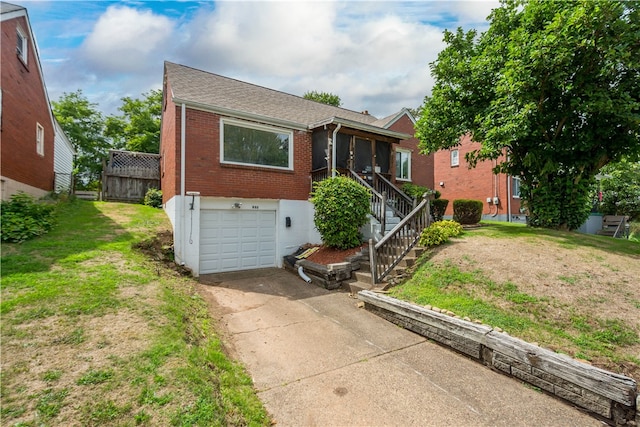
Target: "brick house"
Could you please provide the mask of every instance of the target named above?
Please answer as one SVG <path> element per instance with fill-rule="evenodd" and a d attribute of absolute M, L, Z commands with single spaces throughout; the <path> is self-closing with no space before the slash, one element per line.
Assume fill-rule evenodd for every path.
<path fill-rule="evenodd" d="M 30 24 L 26 8 L 3 2 L 0 5 L 1 31 L 0 112 L 1 152 L 1 197 L 4 201 L 16 192 L 23 191 L 36 197 L 40 197 L 53 190 L 55 181 L 54 164 L 54 152 L 57 145 L 61 158 L 73 157 L 73 149 L 55 121 L 44 82 L 37 46 Z M 72 165 L 67 161 L 59 163 L 61 172 L 72 173 Z"/>
<path fill-rule="evenodd" d="M 434 156 L 421 154 L 418 147 L 419 141 L 414 135 L 416 122 L 415 119 L 409 110 L 405 108 L 399 112 L 380 120 L 385 128 L 401 132 L 412 135 L 411 138 L 405 139 L 401 141 L 396 148 L 395 161 L 395 176 L 396 182 L 400 185 L 407 182 L 426 187 L 430 189 L 434 189 Z"/>
<path fill-rule="evenodd" d="M 475 168 L 469 169 L 464 156 L 471 151 L 480 148 L 480 144 L 471 141 L 469 135 L 461 138 L 460 145 L 451 149 L 441 150 L 433 154 L 434 162 L 434 188 L 441 192 L 441 198 L 450 200 L 445 215 L 449 217 L 453 215 L 453 201 L 457 199 L 469 199 L 480 200 L 484 202 L 483 218 L 504 221 L 524 221 L 525 217 L 520 211 L 519 184 L 519 178 L 501 174 L 494 174 L 492 170 L 497 164 L 504 160 L 504 157 L 491 161 L 479 162 Z"/>
<path fill-rule="evenodd" d="M 314 182 L 336 173 L 350 174 L 360 181 L 393 190 L 396 182 L 396 149 L 402 141 L 410 140 L 414 132 L 392 130 L 393 125 L 400 126 L 404 120 L 378 119 L 365 112 L 357 112 L 325 104 L 166 61 L 164 69 L 160 151 L 163 204 L 173 226 L 176 261 L 190 268 L 195 275 L 267 267 L 282 267 L 282 256 L 291 254 L 303 243 L 321 243 L 313 222 L 313 206 L 308 199 Z"/>

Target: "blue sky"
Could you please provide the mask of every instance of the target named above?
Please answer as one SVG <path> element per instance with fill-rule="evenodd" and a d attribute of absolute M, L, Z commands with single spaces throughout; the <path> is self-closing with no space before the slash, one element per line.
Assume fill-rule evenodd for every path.
<path fill-rule="evenodd" d="M 167 60 L 297 95 L 313 90 L 333 93 L 341 97 L 343 107 L 359 111 L 366 110 L 380 118 L 404 108 L 419 106 L 433 84 L 428 65 L 443 47 L 442 33 L 445 28 L 486 29 L 486 18 L 497 1 L 296 1 L 29 1 L 9 1 L 27 8 L 38 46 L 50 99 L 57 100 L 65 92 L 80 90 L 106 114 L 116 113 L 122 96 L 138 97 L 149 90 L 162 88 L 163 61 Z"/>

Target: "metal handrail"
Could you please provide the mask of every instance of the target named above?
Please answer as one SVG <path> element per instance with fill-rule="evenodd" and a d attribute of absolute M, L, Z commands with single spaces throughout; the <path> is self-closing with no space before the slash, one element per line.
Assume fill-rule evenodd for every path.
<path fill-rule="evenodd" d="M 402 259 L 418 242 L 423 229 L 429 226 L 431 220 L 429 199 L 425 195 L 422 201 L 403 219 L 376 244 L 374 244 L 372 238 L 369 242 L 370 249 L 369 250 L 371 270 L 372 282 L 374 286 L 382 281 Z"/>

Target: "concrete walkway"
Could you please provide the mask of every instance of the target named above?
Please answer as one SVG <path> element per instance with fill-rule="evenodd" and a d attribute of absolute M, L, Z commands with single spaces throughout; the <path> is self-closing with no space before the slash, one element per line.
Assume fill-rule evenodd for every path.
<path fill-rule="evenodd" d="M 226 342 L 234 356 L 246 366 L 260 397 L 278 426 L 602 426 L 602 423 L 572 407 L 401 328 L 357 307 L 358 301 L 344 292 L 328 291 L 307 283 L 292 273 L 277 268 L 253 271 L 203 276 L 201 290 L 218 315 L 220 325 L 226 328 Z"/>

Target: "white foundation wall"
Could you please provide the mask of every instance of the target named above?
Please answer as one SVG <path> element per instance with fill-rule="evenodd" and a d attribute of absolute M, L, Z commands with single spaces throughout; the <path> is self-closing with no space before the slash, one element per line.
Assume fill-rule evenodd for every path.
<path fill-rule="evenodd" d="M 0 179 L 0 198 L 3 200 L 9 200 L 11 196 L 19 192 L 23 192 L 33 196 L 33 197 L 37 199 L 46 196 L 49 192 L 17 181 L 7 177 L 2 176 Z"/>
<path fill-rule="evenodd" d="M 190 268 L 195 277 L 199 276 L 200 266 L 200 210 L 220 209 L 225 210 L 267 210 L 276 212 L 276 259 L 277 267 L 282 267 L 282 257 L 294 253 L 298 248 L 306 243 L 321 244 L 321 238 L 314 225 L 313 220 L 314 208 L 310 201 L 231 198 L 202 197 L 197 193 L 188 193 L 185 197 L 175 196 L 164 205 L 164 209 L 173 225 L 175 262 Z M 287 226 L 287 217 L 290 218 L 290 227 Z"/>
<path fill-rule="evenodd" d="M 279 267 L 282 267 L 282 257 L 293 253 L 302 245 L 306 243 L 317 244 L 321 244 L 321 237 L 313 222 L 314 210 L 313 204 L 308 201 L 288 200 L 281 200 L 279 203 L 279 209 L 277 213 L 277 233 L 279 237 L 279 242 L 278 246 L 279 254 Z M 288 216 L 290 219 L 290 227 L 286 226 Z"/>

